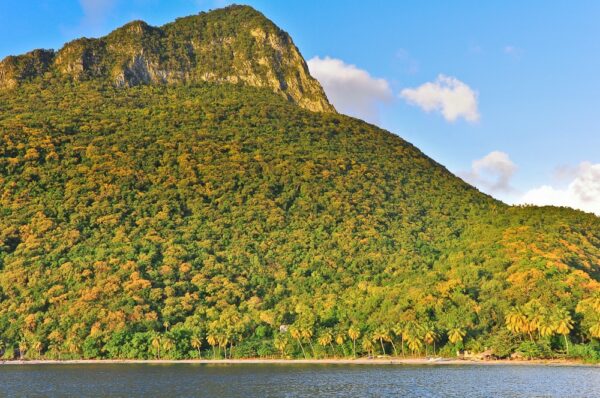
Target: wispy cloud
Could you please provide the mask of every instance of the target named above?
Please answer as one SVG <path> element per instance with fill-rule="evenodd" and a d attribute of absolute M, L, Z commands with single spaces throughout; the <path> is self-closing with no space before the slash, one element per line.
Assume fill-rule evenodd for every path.
<path fill-rule="evenodd" d="M 95 36 L 100 34 L 107 33 L 104 30 L 106 21 L 117 4 L 118 0 L 79 0 L 80 8 L 81 6 L 82 16 L 79 22 L 76 26 L 66 27 L 60 27 L 66 36 Z"/>
<path fill-rule="evenodd" d="M 514 192 L 514 188 L 511 185 L 511 180 L 517 170 L 516 164 L 512 161 L 507 153 L 499 151 L 492 151 L 481 159 L 477 159 L 472 162 L 471 170 L 466 172 L 458 173 L 461 178 L 482 190 L 490 194 L 504 194 Z"/>
<path fill-rule="evenodd" d="M 393 95 L 389 84 L 385 79 L 372 77 L 368 72 L 353 65 L 347 64 L 342 60 L 328 57 L 323 58 L 315 57 L 307 62 L 311 73 L 322 85 L 329 99 L 338 111 L 375 123 L 379 122 L 379 112 L 378 108 L 381 104 L 392 101 Z"/>
<path fill-rule="evenodd" d="M 418 106 L 426 112 L 430 112 L 435 111 L 441 113 L 444 118 L 448 121 L 453 122 L 460 118 L 462 118 L 469 122 L 476 122 L 481 118 L 478 109 L 478 93 L 472 89 L 466 84 L 456 78 L 440 74 L 435 81 L 426 83 L 416 88 L 408 88 L 401 91 L 400 96 L 405 99 L 408 103 Z"/>

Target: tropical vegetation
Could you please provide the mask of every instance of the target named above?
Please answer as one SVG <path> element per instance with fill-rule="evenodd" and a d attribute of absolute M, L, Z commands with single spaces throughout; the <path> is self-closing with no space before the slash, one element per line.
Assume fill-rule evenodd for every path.
<path fill-rule="evenodd" d="M 130 358 L 153 359 L 273 357 L 310 358 L 376 356 L 454 356 L 459 351 L 481 352 L 491 349 L 496 356 L 600 358 L 600 217 L 565 208 L 509 206 L 477 191 L 398 136 L 356 119 L 330 112 L 313 113 L 267 88 L 217 82 L 117 87 L 109 81 L 89 79 L 77 80 L 46 73 L 0 93 L 0 351 L 4 358 Z"/>

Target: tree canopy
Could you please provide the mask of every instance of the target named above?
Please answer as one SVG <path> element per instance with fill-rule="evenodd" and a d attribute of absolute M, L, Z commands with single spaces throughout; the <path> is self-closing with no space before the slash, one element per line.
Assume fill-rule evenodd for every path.
<path fill-rule="evenodd" d="M 86 358 L 166 358 L 278 356 L 309 357 L 393 354 L 455 353 L 460 348 L 478 352 L 491 347 L 502 357 L 518 350 L 534 357 L 567 353 L 597 358 L 600 326 L 600 218 L 567 208 L 510 207 L 476 190 L 397 136 L 356 119 L 332 113 L 312 113 L 265 89 L 211 83 L 171 86 L 142 86 L 120 89 L 106 83 L 41 78 L 0 94 L 0 350 L 7 357 Z"/>

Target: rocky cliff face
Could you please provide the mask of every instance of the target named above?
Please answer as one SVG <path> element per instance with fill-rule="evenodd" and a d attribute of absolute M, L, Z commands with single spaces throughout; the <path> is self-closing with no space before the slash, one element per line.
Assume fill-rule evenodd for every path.
<path fill-rule="evenodd" d="M 9 56 L 0 62 L 0 90 L 7 89 L 11 89 L 17 86 L 21 81 L 33 78 L 38 76 L 42 76 L 50 70 L 54 56 L 54 51 L 50 50 L 36 50 L 20 56 Z"/>
<path fill-rule="evenodd" d="M 142 21 L 134 21 L 99 39 L 78 39 L 67 44 L 57 52 L 50 50 L 38 50 L 19 56 L 6 57 L 0 64 L 0 90 L 12 89 L 22 82 L 37 78 L 85 80 L 94 79 L 109 81 L 119 87 L 128 87 L 142 84 L 182 84 L 203 81 L 232 83 L 268 88 L 306 109 L 321 112 L 335 112 L 334 107 L 328 101 L 320 84 L 310 75 L 305 61 L 288 34 L 280 29 L 260 13 L 247 6 L 232 6 L 226 8 L 180 19 L 159 28 L 150 26 Z"/>

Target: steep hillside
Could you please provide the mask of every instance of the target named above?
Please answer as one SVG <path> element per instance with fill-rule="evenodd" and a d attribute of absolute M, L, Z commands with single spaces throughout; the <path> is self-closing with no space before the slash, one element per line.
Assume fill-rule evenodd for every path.
<path fill-rule="evenodd" d="M 600 355 L 600 219 L 593 215 L 562 208 L 509 207 L 474 189 L 401 138 L 359 120 L 330 112 L 311 112 L 266 87 L 208 82 L 135 85 L 123 88 L 106 78 L 62 79 L 50 72 L 0 92 L 0 349 L 8 359 L 22 354 L 25 358 L 175 358 L 227 356 L 317 357 L 399 353 L 422 355 L 435 349 L 451 356 L 461 347 L 478 352 L 490 347 L 501 357 L 518 350 L 529 356 L 574 355 L 593 359 Z M 239 11 L 236 7 L 200 16 L 208 20 Z M 180 21 L 160 29 L 170 32 Z"/>

